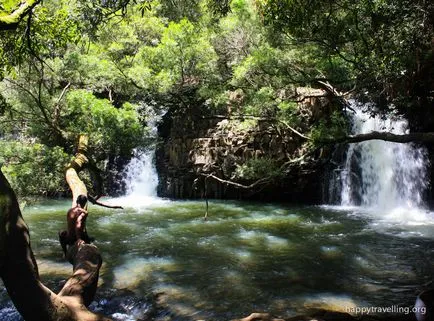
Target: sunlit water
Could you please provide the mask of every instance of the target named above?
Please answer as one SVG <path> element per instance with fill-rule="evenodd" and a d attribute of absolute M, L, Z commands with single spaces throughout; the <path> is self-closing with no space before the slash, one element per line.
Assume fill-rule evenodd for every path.
<path fill-rule="evenodd" d="M 158 177 L 154 163 L 155 159 L 155 150 L 148 150 L 146 151 L 137 151 L 135 156 L 126 167 L 124 171 L 124 178 L 126 185 L 126 195 L 115 200 L 108 199 L 107 203 L 112 204 L 121 202 L 137 209 L 143 208 L 145 209 L 156 204 L 162 204 L 167 201 L 157 197 L 157 193 Z"/>
<path fill-rule="evenodd" d="M 88 228 L 102 254 L 104 262 L 97 299 L 92 307 L 118 320 L 137 320 L 149 307 L 146 296 L 152 293 L 160 293 L 160 302 L 165 308 L 159 312 L 173 320 L 227 320 L 244 316 L 256 311 L 263 311 L 282 316 L 294 315 L 316 307 L 343 310 L 355 306 L 368 306 L 413 305 L 418 289 L 432 278 L 434 258 L 434 224 L 429 221 L 418 224 L 404 224 L 377 218 L 377 215 L 361 212 L 361 208 L 300 207 L 232 202 L 211 202 L 208 221 L 203 220 L 205 206 L 203 202 L 185 202 L 173 201 L 155 202 L 138 208 L 122 199 L 118 199 L 125 210 L 112 210 L 91 206 Z M 57 290 L 72 271 L 70 265 L 62 260 L 60 247 L 57 240 L 57 231 L 64 227 L 69 201 L 49 201 L 25 208 L 24 216 L 30 228 L 32 247 L 39 262 L 43 282 Z M 3 290 L 0 302 L 0 320 L 19 320 Z M 141 302 L 130 298 L 119 300 L 110 295 L 110 289 L 130 289 Z"/>

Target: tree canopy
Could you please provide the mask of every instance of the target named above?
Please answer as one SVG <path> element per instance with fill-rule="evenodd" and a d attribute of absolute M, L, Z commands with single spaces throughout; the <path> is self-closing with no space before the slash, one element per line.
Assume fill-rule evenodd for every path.
<path fill-rule="evenodd" d="M 375 1 L 350 1 L 344 0 L 322 1 L 299 1 L 259 0 L 258 4 L 266 24 L 284 33 L 288 42 L 297 46 L 311 44 L 318 48 L 316 54 L 336 65 L 345 66 L 345 72 L 339 74 L 344 86 L 348 88 L 354 85 L 359 98 L 376 103 L 379 108 L 384 109 L 397 108 L 402 113 L 415 120 L 413 108 L 419 109 L 416 113 L 425 114 L 433 103 L 432 87 L 434 82 L 433 75 L 434 46 L 433 39 L 434 5 L 428 1 L 387 0 Z M 333 81 L 339 80 L 332 77 Z M 331 77 L 325 73 L 325 77 Z"/>
<path fill-rule="evenodd" d="M 150 111 L 174 114 L 197 113 L 275 119 L 277 128 L 288 129 L 286 125 L 312 137 L 343 137 L 348 127 L 339 93 L 349 92 L 358 99 L 375 103 L 370 105 L 372 113 L 395 111 L 406 116 L 414 130 L 428 131 L 434 123 L 431 115 L 433 79 L 433 5 L 428 1 L 387 0 L 354 2 L 345 0 L 321 1 L 237 0 L 228 1 L 196 0 L 192 2 L 157 0 L 80 1 L 51 0 L 47 1 L 3 1 L 0 8 L 0 79 L 0 133 L 4 147 L 0 152 L 3 168 L 15 187 L 25 193 L 57 194 L 65 187 L 54 188 L 54 180 L 46 173 L 39 173 L 48 180 L 46 185 L 31 181 L 32 159 L 34 164 L 46 163 L 56 177 L 60 171 L 51 165 L 55 160 L 64 165 L 72 158 L 78 134 L 85 133 L 90 137 L 89 148 L 94 159 L 93 168 L 101 172 L 107 171 L 107 164 L 119 158 L 128 159 L 136 148 L 151 143 L 147 136 Z M 311 88 L 335 97 L 335 107 L 318 118 L 307 119 L 299 109 L 300 87 Z"/>

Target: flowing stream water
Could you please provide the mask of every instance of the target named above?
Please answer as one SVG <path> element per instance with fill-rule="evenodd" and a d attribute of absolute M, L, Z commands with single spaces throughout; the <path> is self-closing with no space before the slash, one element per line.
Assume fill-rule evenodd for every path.
<path fill-rule="evenodd" d="M 418 222 L 422 224 L 432 222 L 433 218 L 424 205 L 424 194 L 428 186 L 427 173 L 428 162 L 425 148 L 410 144 L 395 143 L 378 140 L 370 140 L 349 146 L 340 174 L 332 184 L 334 193 L 340 193 L 340 205 L 344 207 L 360 206 L 378 219 L 388 222 L 393 221 L 404 224 L 414 223 Z M 353 123 L 353 134 L 363 134 L 375 131 L 380 132 L 389 132 L 395 134 L 404 134 L 408 132 L 408 124 L 406 120 L 392 115 L 388 118 L 383 118 L 379 116 L 371 117 L 364 109 L 368 106 L 352 102 L 354 113 L 351 114 Z"/>
<path fill-rule="evenodd" d="M 228 320 L 245 316 L 252 312 L 263 311 L 279 316 L 295 315 L 312 308 L 324 308 L 344 311 L 361 306 L 413 306 L 417 293 L 427 281 L 432 280 L 434 257 L 434 223 L 429 212 L 423 208 L 422 196 L 423 192 L 424 152 L 411 146 L 376 142 L 368 142 L 350 147 L 346 164 L 340 180 L 342 206 L 299 206 L 228 201 L 210 201 L 208 221 L 204 222 L 205 204 L 200 201 L 175 201 L 160 199 L 155 196 L 156 175 L 152 165 L 153 153 L 143 154 L 130 165 L 127 175 L 131 188 L 127 196 L 109 201 L 125 206 L 121 211 L 90 206 L 88 228 L 102 254 L 104 260 L 96 299 L 90 308 L 110 316 L 115 320 L 138 320 L 151 306 L 150 294 L 158 294 L 161 307 L 154 320 Z M 64 227 L 69 200 L 49 200 L 25 208 L 23 215 L 30 228 L 32 246 L 38 261 L 43 282 L 55 290 L 60 288 L 71 272 L 71 266 L 62 260 L 61 250 L 57 240 L 57 231 Z M 0 296 L 0 320 L 20 320 L 3 287 Z M 400 120 L 387 129 L 405 131 L 405 124 Z M 371 120 L 360 121 L 359 128 L 366 126 Z M 359 169 L 350 167 L 356 157 Z M 354 170 L 354 179 L 350 174 Z"/>
<path fill-rule="evenodd" d="M 128 289 L 137 297 L 144 297 L 152 293 L 162 293 L 160 300 L 167 306 L 161 313 L 170 316 L 170 320 L 228 320 L 248 315 L 254 311 L 266 311 L 278 315 L 291 315 L 304 312 L 308 308 L 328 308 L 344 310 L 356 306 L 370 306 L 413 305 L 418 288 L 432 278 L 434 226 L 428 224 L 412 225 L 395 224 L 378 226 L 375 219 L 368 217 L 361 211 L 322 207 L 295 207 L 287 205 L 232 202 L 210 202 L 210 214 L 207 223 L 203 219 L 205 208 L 203 202 L 183 201 L 157 201 L 146 206 L 142 204 L 136 207 L 124 202 L 125 210 L 111 210 L 91 207 L 88 228 L 103 256 L 104 264 L 101 272 L 100 287 L 94 308 L 112 316 L 116 320 L 137 320 L 149 306 L 147 302 L 138 301 L 129 297 L 113 303 L 112 289 Z M 24 216 L 30 227 L 32 246 L 38 260 L 43 281 L 52 289 L 58 289 L 71 272 L 71 266 L 63 261 L 56 234 L 64 225 L 65 213 L 70 202 L 52 200 L 25 208 Z M 19 320 L 4 292 L 0 301 L 0 320 Z"/>
<path fill-rule="evenodd" d="M 423 207 L 423 193 L 427 187 L 426 174 L 426 167 L 427 161 L 424 148 L 418 148 L 411 144 L 402 144 L 376 140 L 372 140 L 356 144 L 352 144 L 349 148 L 344 170 L 341 175 L 342 181 L 342 205 L 355 205 L 358 199 L 361 205 L 386 209 L 401 207 L 409 209 Z M 373 131 L 382 132 L 389 132 L 395 134 L 405 134 L 408 129 L 408 124 L 404 119 L 391 117 L 383 120 L 380 116 L 371 117 L 363 111 L 364 105 L 352 104 L 355 111 L 353 118 L 353 132 L 357 134 L 365 134 Z M 354 174 L 354 163 L 358 168 L 358 174 Z"/>

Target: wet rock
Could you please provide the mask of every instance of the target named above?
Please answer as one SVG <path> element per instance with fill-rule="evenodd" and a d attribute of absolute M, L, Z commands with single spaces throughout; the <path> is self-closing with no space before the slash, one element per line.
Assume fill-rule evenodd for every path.
<path fill-rule="evenodd" d="M 202 198 L 205 192 L 204 175 L 212 174 L 225 180 L 234 180 L 245 185 L 253 183 L 256 179 L 237 179 L 234 174 L 237 168 L 249 161 L 262 158 L 271 159 L 276 163 L 276 168 L 290 159 L 299 158 L 304 152 L 304 147 L 305 140 L 288 130 L 276 130 L 276 121 L 261 119 L 226 119 L 207 117 L 189 116 L 171 118 L 164 127 L 164 136 L 160 133 L 164 141 L 156 150 L 156 164 L 159 177 L 158 195 L 163 197 L 178 198 Z M 226 199 L 249 199 L 273 201 L 281 200 L 311 203 L 320 203 L 322 196 L 321 181 L 318 177 L 318 164 L 316 160 L 306 158 L 306 161 L 292 167 L 285 177 L 266 186 L 260 186 L 258 190 L 240 189 L 213 179 L 207 179 L 206 193 L 209 198 Z"/>
<path fill-rule="evenodd" d="M 417 321 L 433 321 L 434 319 L 434 289 L 430 289 L 424 291 L 419 294 L 416 301 L 415 306 L 417 309 L 415 313 L 415 318 L 416 316 Z"/>
<path fill-rule="evenodd" d="M 153 320 L 153 318 L 156 313 L 156 307 L 153 298 L 141 298 L 136 296 L 134 292 L 127 290 L 119 290 L 108 289 L 104 290 L 99 290 L 96 298 L 89 307 L 90 310 L 110 317 L 115 321 L 144 321 Z"/>
<path fill-rule="evenodd" d="M 272 317 L 267 313 L 253 313 L 248 316 L 244 318 L 237 320 L 231 320 L 234 321 L 286 321 L 283 319 L 277 319 Z"/>
<path fill-rule="evenodd" d="M 234 321 L 416 321 L 416 316 L 412 313 L 408 314 L 392 315 L 387 314 L 383 315 L 369 315 L 353 316 L 347 313 L 325 310 L 317 310 L 312 312 L 305 315 L 300 315 L 292 317 L 284 318 L 278 318 L 271 316 L 267 313 L 253 313 L 246 317 L 241 319 L 231 320 Z"/>

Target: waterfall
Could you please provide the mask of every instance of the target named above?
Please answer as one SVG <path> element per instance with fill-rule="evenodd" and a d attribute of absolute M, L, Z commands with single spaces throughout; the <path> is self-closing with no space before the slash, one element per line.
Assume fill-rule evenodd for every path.
<path fill-rule="evenodd" d="M 156 197 L 157 195 L 158 176 L 154 164 L 155 149 L 151 149 L 153 150 L 141 151 L 136 150 L 132 159 L 125 169 L 125 174 L 126 192 L 127 196 L 136 197 Z"/>
<path fill-rule="evenodd" d="M 399 208 L 408 209 L 417 209 L 423 207 L 423 195 L 427 187 L 426 171 L 427 158 L 425 149 L 411 144 L 394 143 L 378 140 L 370 140 L 349 146 L 340 176 L 341 188 L 341 205 L 348 206 L 358 205 L 389 210 Z M 355 111 L 352 115 L 353 119 L 352 130 L 354 134 L 361 134 L 375 131 L 402 134 L 408 133 L 408 124 L 406 120 L 392 115 L 385 119 L 378 116 L 372 117 L 362 109 L 370 106 L 358 104 L 353 102 L 352 106 Z"/>
<path fill-rule="evenodd" d="M 126 193 L 125 197 L 121 198 L 121 202 L 127 202 L 129 207 L 141 208 L 155 203 L 159 204 L 166 201 L 157 198 L 158 176 L 155 165 L 155 142 L 157 135 L 157 123 L 161 118 L 165 111 L 156 112 L 155 106 L 149 105 L 143 105 L 142 107 L 147 117 L 148 129 L 148 142 L 155 141 L 151 144 L 146 148 L 138 148 L 134 150 L 134 154 L 128 165 L 125 168 L 123 174 L 126 187 Z"/>

